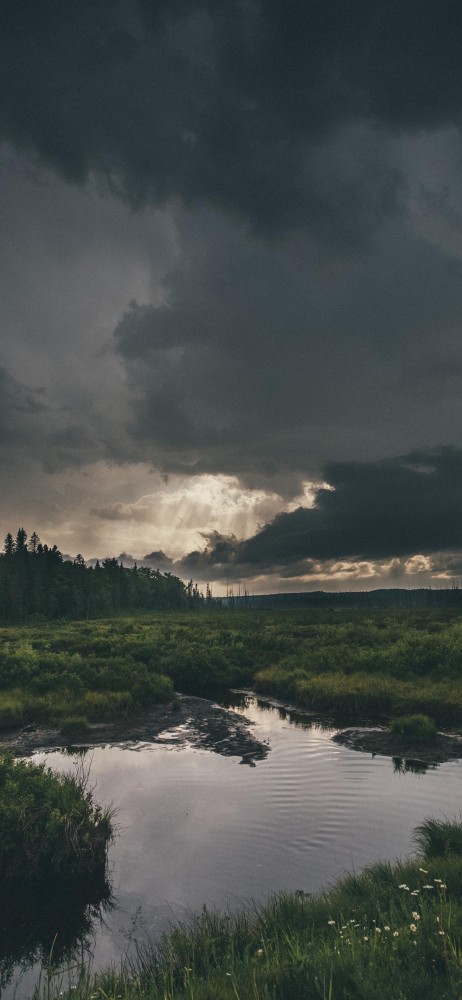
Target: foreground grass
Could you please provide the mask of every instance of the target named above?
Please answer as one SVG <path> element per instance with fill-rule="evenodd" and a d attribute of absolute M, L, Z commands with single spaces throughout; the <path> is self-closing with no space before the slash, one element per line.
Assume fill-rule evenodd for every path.
<path fill-rule="evenodd" d="M 157 949 L 147 950 L 121 973 L 108 972 L 91 979 L 83 976 L 71 995 L 82 1000 L 321 1000 L 460 1000 L 462 993 L 462 824 L 430 820 L 417 831 L 417 842 L 422 854 L 414 861 L 372 865 L 359 875 L 348 875 L 332 889 L 313 898 L 303 892 L 278 897 L 265 906 L 233 915 L 204 912 L 188 926 L 175 927 L 161 942 Z"/>
<path fill-rule="evenodd" d="M 49 623 L 0 629 L 0 729 L 45 721 L 77 732 L 77 719 L 82 729 L 92 722 L 131 714 L 154 704 L 171 702 L 175 691 L 206 696 L 233 686 L 255 686 L 257 690 L 314 710 L 334 712 L 343 717 L 399 716 L 418 713 L 428 715 L 440 725 L 462 727 L 462 615 L 454 609 L 365 611 L 247 611 L 190 613 L 162 612 L 144 616 L 64 623 Z"/>

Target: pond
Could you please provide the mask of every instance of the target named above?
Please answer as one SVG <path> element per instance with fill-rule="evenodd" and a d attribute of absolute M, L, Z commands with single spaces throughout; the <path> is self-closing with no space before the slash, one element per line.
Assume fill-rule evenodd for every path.
<path fill-rule="evenodd" d="M 177 723 L 152 736 L 97 745 L 87 751 L 96 801 L 115 804 L 117 833 L 110 848 L 109 875 L 112 897 L 98 906 L 97 901 L 77 914 L 69 907 L 55 915 L 52 901 L 38 901 L 37 922 L 42 906 L 43 934 L 38 938 L 18 920 L 17 931 L 8 927 L 0 957 L 5 997 L 29 997 L 39 976 L 46 977 L 37 956 L 50 954 L 60 960 L 84 956 L 94 970 L 116 962 L 148 938 L 155 939 L 173 920 L 187 920 L 204 906 L 225 909 L 261 901 L 282 890 L 315 891 L 332 883 L 347 870 L 357 870 L 371 861 L 389 859 L 412 852 L 412 831 L 426 816 L 449 817 L 460 814 L 462 761 L 455 761 L 422 771 L 390 758 L 361 753 L 331 741 L 336 728 L 248 695 L 236 692 L 220 710 L 201 699 L 183 699 L 183 713 Z M 37 751 L 32 758 L 60 770 L 71 770 L 84 751 L 54 749 Z"/>

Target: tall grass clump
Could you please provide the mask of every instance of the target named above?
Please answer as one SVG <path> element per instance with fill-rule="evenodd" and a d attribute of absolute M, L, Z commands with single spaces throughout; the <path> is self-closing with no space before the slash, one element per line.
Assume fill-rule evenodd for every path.
<path fill-rule="evenodd" d="M 462 820 L 456 821 L 440 821 L 430 817 L 415 829 L 414 838 L 417 849 L 427 858 L 443 857 L 448 858 L 462 856 Z"/>
<path fill-rule="evenodd" d="M 15 759 L 11 754 L 0 754 L 0 886 L 4 892 L 25 883 L 42 882 L 49 886 L 53 881 L 69 882 L 101 872 L 106 863 L 108 844 L 113 836 L 112 811 L 95 804 L 89 782 L 89 770 L 82 764 L 74 775 L 56 774 L 44 765 Z"/>
<path fill-rule="evenodd" d="M 415 743 L 422 744 L 434 742 L 437 736 L 437 728 L 433 720 L 428 716 L 424 714 L 410 714 L 393 719 L 390 727 L 392 732 L 408 739 Z"/>

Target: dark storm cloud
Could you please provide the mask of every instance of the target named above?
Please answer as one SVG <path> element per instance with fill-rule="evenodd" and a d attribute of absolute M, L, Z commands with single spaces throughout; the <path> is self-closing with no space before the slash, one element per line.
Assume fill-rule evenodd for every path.
<path fill-rule="evenodd" d="M 142 560 L 143 564 L 151 565 L 152 568 L 160 568 L 164 569 L 173 565 L 173 560 L 166 555 L 162 550 L 156 550 L 145 555 Z"/>
<path fill-rule="evenodd" d="M 0 366 L 0 450 L 5 451 L 10 451 L 12 459 L 19 446 L 22 451 L 25 441 L 31 440 L 32 448 L 40 436 L 40 430 L 43 420 L 47 416 L 48 406 L 46 394 L 42 388 L 35 388 L 25 385 L 16 379 L 4 366 Z"/>
<path fill-rule="evenodd" d="M 462 354 L 459 331 L 462 308 L 462 265 L 400 227 L 378 240 L 374 254 L 364 253 L 331 265 L 308 254 L 261 245 L 205 215 L 181 228 L 182 256 L 166 282 L 164 304 L 157 306 L 132 304 L 115 329 L 114 344 L 128 374 L 132 413 L 130 431 L 135 446 L 167 472 L 191 473 L 218 472 L 241 476 L 248 486 L 268 486 L 289 496 L 298 494 L 302 478 L 318 477 L 325 459 L 368 458 L 418 446 L 459 443 L 462 424 L 462 411 L 459 391 Z"/>
<path fill-rule="evenodd" d="M 8 0 L 4 5 L 0 46 L 1 135 L 17 147 L 36 154 L 72 182 L 83 183 L 94 172 L 115 192 L 135 205 L 181 197 L 187 205 L 204 202 L 245 220 L 252 228 L 267 234 L 300 227 L 347 239 L 362 237 L 380 218 L 396 209 L 398 174 L 381 158 L 356 157 L 349 179 L 348 146 L 335 148 L 335 134 L 359 120 L 392 132 L 430 128 L 460 121 L 462 106 L 462 67 L 460 56 L 462 9 L 457 2 L 402 0 L 374 5 L 367 0 L 285 4 L 281 1 L 227 4 L 224 0 L 161 2 L 138 0 L 47 0 L 35 5 L 23 0 Z M 344 182 L 337 187 L 332 182 L 338 155 L 344 160 Z M 334 142 L 328 168 L 318 154 L 328 142 Z"/>
<path fill-rule="evenodd" d="M 392 459 L 366 463 L 350 462 L 328 464 L 323 473 L 331 488 L 318 490 L 313 508 L 300 507 L 290 513 L 281 513 L 248 540 L 241 541 L 215 533 L 209 536 L 205 550 L 191 553 L 183 562 L 184 569 L 202 573 L 216 569 L 251 573 L 272 571 L 279 567 L 295 564 L 298 573 L 311 573 L 315 564 L 336 560 L 384 560 L 421 554 L 439 553 L 462 548 L 462 450 L 445 448 L 435 451 L 422 451 Z"/>

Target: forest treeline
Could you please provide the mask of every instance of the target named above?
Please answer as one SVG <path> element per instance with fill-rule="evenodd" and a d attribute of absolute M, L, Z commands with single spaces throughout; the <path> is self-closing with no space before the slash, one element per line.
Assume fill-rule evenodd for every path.
<path fill-rule="evenodd" d="M 0 619 L 7 622 L 31 619 L 81 618 L 112 615 L 121 612 L 161 609 L 183 609 L 201 607 L 206 601 L 192 580 L 186 585 L 176 576 L 143 566 L 125 569 L 115 558 L 108 558 L 88 567 L 82 555 L 77 555 L 74 560 L 65 559 L 56 545 L 42 544 L 37 534 L 33 532 L 29 539 L 24 528 L 19 528 L 15 538 L 9 532 L 5 539 L 3 552 L 0 556 Z"/>

